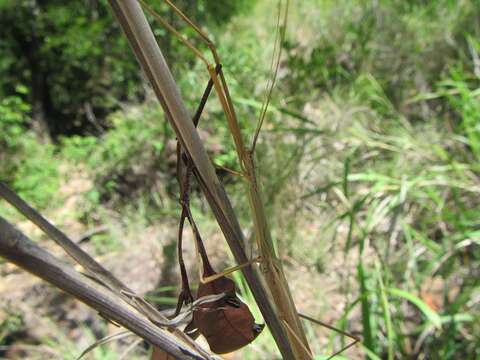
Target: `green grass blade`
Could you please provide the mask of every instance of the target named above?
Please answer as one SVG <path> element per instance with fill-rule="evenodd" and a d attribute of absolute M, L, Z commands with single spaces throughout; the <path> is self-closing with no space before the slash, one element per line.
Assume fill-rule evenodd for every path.
<path fill-rule="evenodd" d="M 369 291 L 367 285 L 367 278 L 364 269 L 363 264 L 360 262 L 357 268 L 359 284 L 360 284 L 361 298 L 362 321 L 363 337 L 363 342 L 364 346 L 372 351 L 375 349 L 375 344 L 373 339 L 371 323 L 371 311 L 369 299 Z"/>
<path fill-rule="evenodd" d="M 380 289 L 380 294 L 383 312 L 385 325 L 386 327 L 388 343 L 387 346 L 388 360 L 394 360 L 394 350 L 395 340 L 396 336 L 393 327 L 390 312 L 390 306 L 384 284 L 381 275 L 382 274 L 380 266 L 378 264 L 377 269 L 378 281 Z"/>
<path fill-rule="evenodd" d="M 429 321 L 437 328 L 441 328 L 441 322 L 442 324 L 441 317 L 435 311 L 422 300 L 418 297 L 414 295 L 407 291 L 401 289 L 395 288 L 391 288 L 387 290 L 391 295 L 403 298 L 407 300 L 417 307 L 424 315 L 427 319 Z"/>

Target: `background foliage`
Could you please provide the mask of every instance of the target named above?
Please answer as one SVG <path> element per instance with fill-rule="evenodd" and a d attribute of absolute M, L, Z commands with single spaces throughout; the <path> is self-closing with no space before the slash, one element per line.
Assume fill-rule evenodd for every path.
<path fill-rule="evenodd" d="M 257 154 L 276 244 L 285 262 L 301 309 L 358 334 L 364 342 L 350 356 L 381 358 L 475 358 L 480 356 L 480 180 L 480 4 L 475 0 L 403 1 L 292 0 L 288 30 L 277 85 Z M 125 244 L 118 240 L 120 233 L 139 234 L 133 246 L 139 246 L 152 226 L 166 226 L 173 235 L 178 214 L 173 135 L 144 80 L 106 1 L 0 1 L 0 176 L 29 201 L 50 214 L 75 221 L 74 229 L 108 225 L 111 231 L 91 239 L 92 252 L 126 254 Z M 246 137 L 251 137 L 267 80 L 273 44 L 275 1 L 186 1 L 174 2 L 209 34 L 218 47 Z M 149 18 L 188 104 L 193 112 L 208 78 L 204 66 L 182 44 Z M 215 163 L 235 169 L 238 165 L 219 104 L 212 97 L 201 122 L 201 134 Z M 226 172 L 220 171 L 247 232 L 251 225 L 241 181 Z M 5 345 L 14 344 L 16 334 L 28 328 L 20 311 L 4 312 L 0 340 Z M 316 353 L 327 355 L 342 343 L 341 337 L 309 326 Z M 207 49 L 161 0 L 148 2 L 206 54 Z M 264 335 L 241 358 L 272 358 L 275 350 L 269 337 Z M 54 348 L 62 347 L 73 359 L 80 349 L 55 332 L 37 343 Z M 195 199 L 195 215 L 208 233 L 218 232 L 202 199 Z M 174 245 L 162 243 L 166 264 L 175 269 Z M 152 297 L 162 304 L 171 304 L 176 291 L 157 289 L 161 295 Z M 96 359 L 116 358 L 116 352 L 106 347 L 93 354 Z M 95 339 L 106 332 L 103 326 L 97 332 L 84 329 L 84 338 Z M 0 212 L 19 220 L 11 210 L 1 207 Z M 76 188 L 74 205 L 67 206 L 72 197 L 71 187 Z"/>

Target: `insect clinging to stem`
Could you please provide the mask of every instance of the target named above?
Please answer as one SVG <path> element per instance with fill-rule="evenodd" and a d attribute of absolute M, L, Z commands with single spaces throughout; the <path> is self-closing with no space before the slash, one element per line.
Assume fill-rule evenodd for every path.
<path fill-rule="evenodd" d="M 193 319 L 187 327 L 189 335 L 196 337 L 198 333 L 204 335 L 212 351 L 220 354 L 234 351 L 253 341 L 263 329 L 262 325 L 255 324 L 254 319 L 246 304 L 241 301 L 236 294 L 235 283 L 223 274 L 217 274 L 210 263 L 202 238 L 190 210 L 189 197 L 193 165 L 191 161 L 183 152 L 178 142 L 177 147 L 177 173 L 179 181 L 181 196 L 180 202 L 182 207 L 182 211 L 179 224 L 178 243 L 178 255 L 182 281 L 182 290 L 179 297 L 176 314 L 179 313 L 184 302 L 191 303 L 193 300 L 183 259 L 182 248 L 183 227 L 186 218 L 189 222 L 195 239 L 196 249 L 201 261 L 203 268 L 200 274 L 200 282 L 197 294 L 197 299 L 205 296 L 224 293 L 226 295 L 217 301 L 202 305 L 193 311 Z M 194 126 L 198 125 L 202 111 L 212 87 L 212 83 L 210 79 L 198 109 L 193 118 Z"/>
<path fill-rule="evenodd" d="M 248 308 L 236 295 L 234 282 L 224 276 L 228 273 L 258 261 L 262 262 L 266 270 L 265 275 L 271 286 L 280 286 L 272 290 L 273 300 L 281 310 L 285 330 L 303 358 L 314 359 L 302 330 L 297 332 L 300 326 L 300 317 L 338 332 L 354 340 L 330 357 L 337 355 L 357 343 L 359 338 L 304 315 L 288 312 L 295 308 L 289 289 L 281 285 L 285 280 L 280 260 L 275 255 L 269 236 L 257 231 L 259 227 L 266 226 L 265 216 L 262 212 L 255 220 L 256 236 L 260 257 L 222 273 L 216 273 L 210 265 L 204 245 L 189 208 L 189 190 L 192 173 L 196 176 L 196 169 L 188 155 L 178 144 L 177 149 L 177 171 L 180 185 L 182 213 L 180 219 L 178 241 L 179 262 L 182 279 L 182 288 L 176 310 L 177 314 L 184 303 L 191 303 L 194 298 L 190 290 L 188 279 L 182 255 L 182 234 L 185 221 L 187 218 L 193 231 L 197 253 L 203 266 L 197 297 L 225 292 L 226 297 L 208 304 L 193 312 L 193 320 L 185 330 L 194 337 L 199 333 L 205 336 L 212 350 L 218 353 L 233 351 L 253 341 L 261 331 L 261 327 L 255 324 Z M 169 0 L 163 1 L 205 42 L 212 53 L 215 65 L 211 65 L 201 52 L 142 0 L 139 0 L 143 7 L 155 17 L 166 29 L 174 34 L 199 58 L 206 64 L 209 74 L 209 82 L 193 120 L 196 127 L 210 91 L 214 88 L 225 113 L 240 161 L 241 174 L 249 181 L 250 196 L 255 203 L 260 197 L 255 175 L 255 166 L 253 157 L 259 134 L 265 117 L 280 63 L 281 47 L 285 29 L 288 10 L 288 1 L 282 17 L 280 9 L 277 24 L 277 32 L 271 66 L 272 77 L 268 85 L 250 150 L 244 145 L 236 117 L 235 111 L 216 48 L 207 36 L 184 14 Z M 238 312 L 241 325 L 240 330 L 227 321 L 229 315 L 235 317 Z"/>

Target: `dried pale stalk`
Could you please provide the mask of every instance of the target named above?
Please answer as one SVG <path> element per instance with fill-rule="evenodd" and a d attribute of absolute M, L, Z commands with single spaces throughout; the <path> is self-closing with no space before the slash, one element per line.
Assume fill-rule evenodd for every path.
<path fill-rule="evenodd" d="M 195 167 L 195 175 L 199 184 L 207 199 L 237 262 L 241 264 L 249 261 L 243 247 L 244 242 L 243 235 L 237 219 L 222 184 L 217 177 L 213 166 L 200 139 L 182 99 L 178 89 L 141 8 L 136 0 L 109 0 L 115 14 L 128 38 L 132 48 L 136 56 L 151 84 L 159 101 L 160 101 L 182 147 L 191 159 Z M 277 313 L 276 309 L 270 300 L 271 296 L 263 284 L 260 274 L 252 267 L 244 267 L 242 271 L 266 322 L 270 329 L 284 359 L 303 358 L 293 354 L 295 346 Z M 288 321 L 294 311 L 294 307 L 292 312 L 280 308 L 280 313 Z M 294 322 L 290 325 L 296 332 L 299 326 Z"/>
<path fill-rule="evenodd" d="M 181 342 L 178 338 L 168 331 L 160 328 L 144 316 L 136 311 L 112 292 L 108 290 L 103 286 L 77 272 L 68 265 L 41 248 L 29 239 L 0 216 L 0 255 L 9 261 L 63 290 L 96 310 L 105 317 L 123 326 L 152 344 L 162 349 L 177 359 L 191 360 L 210 359 L 217 358 L 212 356 L 205 356 L 194 349 L 189 344 Z"/>
<path fill-rule="evenodd" d="M 243 246 L 243 235 L 232 207 L 223 187 L 216 175 L 214 170 L 182 99 L 179 91 L 137 0 L 110 0 L 111 5 L 131 44 L 133 50 L 152 86 L 183 148 L 194 164 L 195 175 L 207 199 L 237 262 L 241 264 L 248 262 Z M 248 284 L 280 350 L 284 359 L 311 359 L 308 343 L 294 304 L 281 264 L 274 251 L 257 182 L 253 156 L 246 149 L 243 143 L 232 103 L 223 77 L 218 80 L 213 66 L 209 66 L 209 72 L 226 113 L 231 131 L 234 137 L 236 147 L 249 181 L 249 197 L 254 217 L 255 230 L 269 291 L 265 287 L 258 272 L 250 266 L 242 269 Z M 274 307 L 270 299 L 274 302 Z"/>
<path fill-rule="evenodd" d="M 209 358 L 210 354 L 203 349 L 189 337 L 176 327 L 179 325 L 168 319 L 140 296 L 137 295 L 111 273 L 107 270 L 73 241 L 64 233 L 51 223 L 7 186 L 0 181 L 0 197 L 4 199 L 31 221 L 65 250 L 77 263 L 81 265 L 89 276 L 103 286 L 107 290 L 112 292 L 118 297 L 134 308 L 140 313 L 144 315 L 157 326 L 166 328 L 177 337 L 179 341 L 188 344 L 205 357 Z"/>

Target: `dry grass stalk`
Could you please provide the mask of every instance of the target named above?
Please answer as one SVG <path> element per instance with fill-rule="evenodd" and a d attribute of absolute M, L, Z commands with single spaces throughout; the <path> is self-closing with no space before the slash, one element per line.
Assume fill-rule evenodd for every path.
<path fill-rule="evenodd" d="M 48 236 L 64 249 L 68 255 L 84 268 L 87 274 L 99 284 L 103 286 L 105 291 L 110 291 L 152 322 L 157 326 L 168 329 L 179 341 L 187 344 L 197 352 L 207 359 L 212 356 L 203 349 L 188 336 L 178 329 L 178 324 L 173 321 L 168 319 L 144 299 L 133 291 L 88 254 L 64 233 L 53 225 L 38 212 L 28 204 L 4 183 L 0 182 L 0 196 L 36 225 Z M 6 256 L 0 252 L 0 256 Z"/>
<path fill-rule="evenodd" d="M 157 326 L 149 319 L 138 312 L 113 292 L 108 290 L 103 286 L 79 273 L 69 266 L 37 245 L 0 216 L 0 256 L 68 293 L 96 310 L 104 317 L 119 324 L 178 359 L 190 360 L 195 359 L 213 359 L 214 357 L 207 354 L 203 351 L 199 351 L 187 342 L 183 342 L 173 333 Z"/>
<path fill-rule="evenodd" d="M 188 157 L 193 161 L 196 178 L 206 197 L 237 262 L 241 264 L 249 261 L 243 247 L 244 241 L 242 232 L 230 202 L 200 139 L 178 89 L 141 8 L 136 0 L 109 0 L 112 8 L 128 38 L 134 52 L 153 88 L 158 99 L 163 107 L 167 117 Z M 218 79 L 213 66 L 209 66 L 209 71 L 221 102 L 224 108 L 241 162 L 249 180 L 249 197 L 254 219 L 256 236 L 265 271 L 266 282 L 263 282 L 258 271 L 251 267 L 246 267 L 242 270 L 258 305 L 268 325 L 284 359 L 311 359 L 308 343 L 295 307 L 281 264 L 274 251 L 256 178 L 254 159 L 243 143 L 233 107 L 224 78 Z M 263 285 L 268 283 L 268 289 Z"/>

